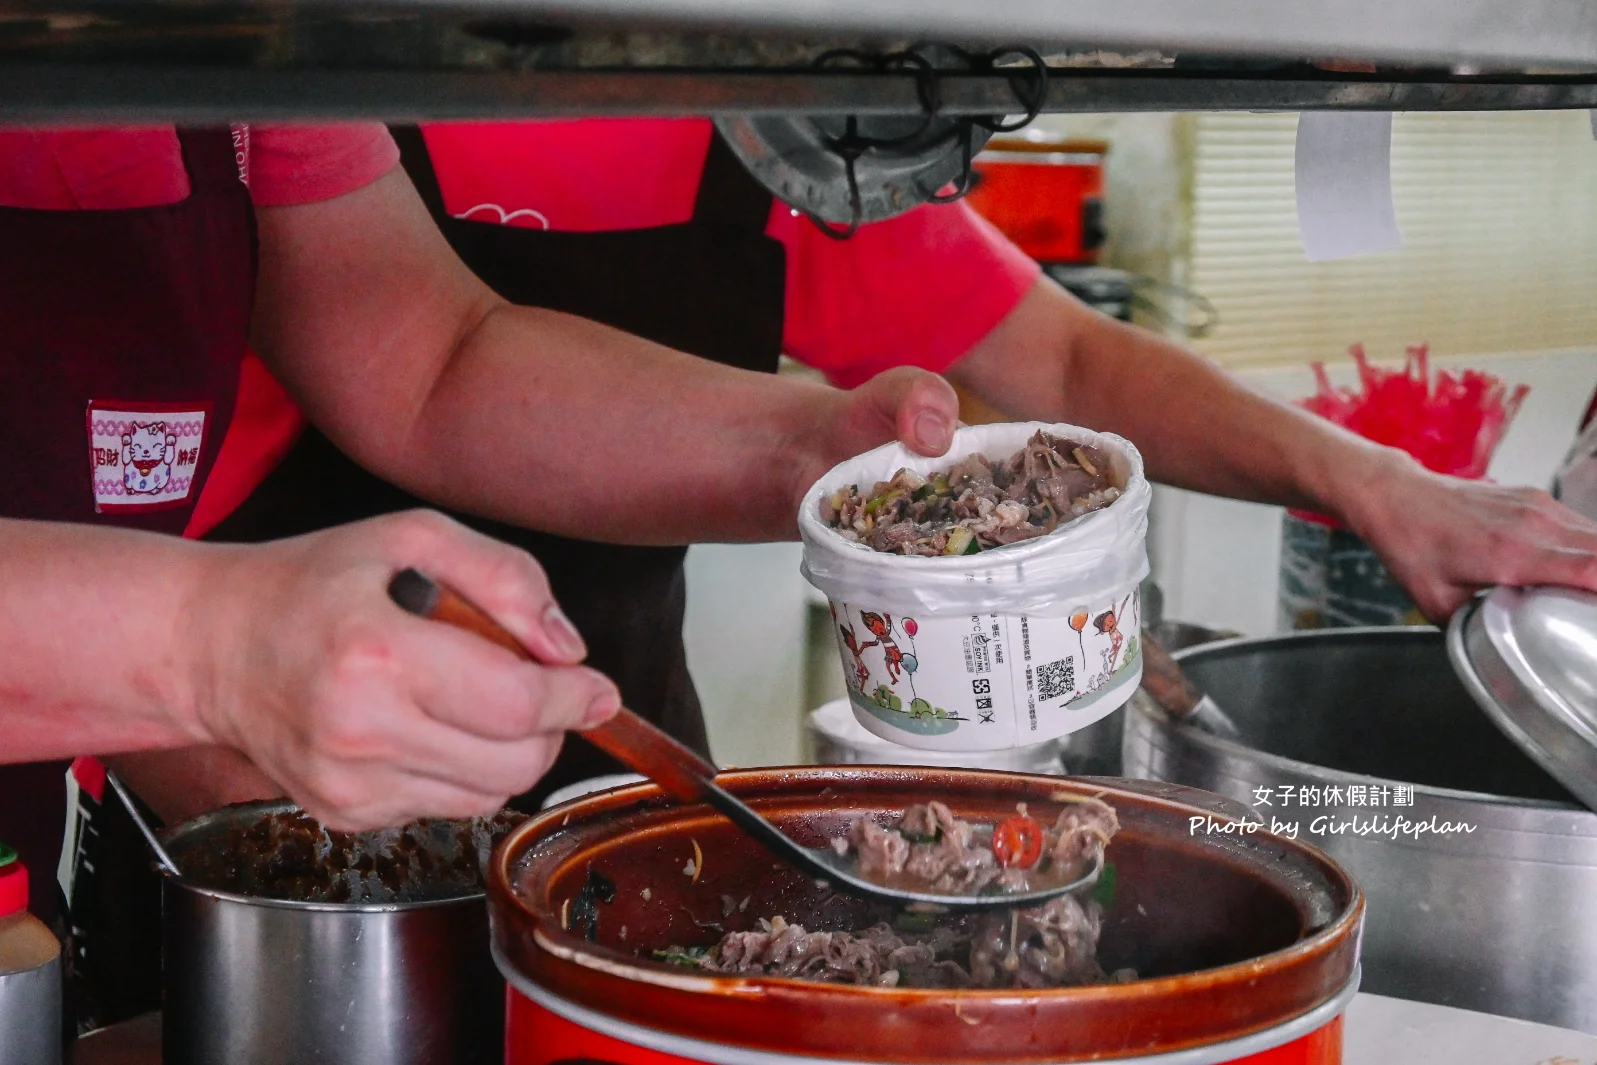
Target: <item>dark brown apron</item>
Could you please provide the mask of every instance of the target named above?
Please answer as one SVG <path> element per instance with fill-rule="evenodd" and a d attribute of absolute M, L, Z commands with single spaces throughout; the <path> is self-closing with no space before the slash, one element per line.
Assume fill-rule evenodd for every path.
<path fill-rule="evenodd" d="M 0 491 L 0 517 L 106 524 L 179 534 L 187 523 L 231 420 L 252 309 L 256 262 L 255 220 L 247 189 L 240 181 L 230 134 L 226 129 L 179 132 L 192 194 L 176 204 L 135 209 L 65 211 L 0 208 L 0 321 L 5 322 L 5 357 L 0 360 L 0 451 L 11 459 Z M 56 870 L 64 829 L 66 762 L 0 767 L 0 839 L 18 848 L 31 873 L 31 909 L 50 922 L 57 916 Z"/>
<path fill-rule="evenodd" d="M 421 132 L 410 126 L 393 130 L 406 169 L 452 247 L 485 282 L 507 301 L 577 314 L 719 363 L 774 373 L 781 348 L 786 254 L 781 242 L 764 235 L 773 199 L 746 172 L 717 134 L 712 138 L 692 218 L 686 223 L 636 230 L 577 233 L 535 230 L 449 216 Z M 547 570 L 555 594 L 588 643 L 591 664 L 617 681 L 626 704 L 707 754 L 704 721 L 686 662 L 682 636 L 685 600 L 684 547 L 626 547 L 573 540 L 457 514 L 467 524 L 529 550 Z M 427 504 L 368 473 L 340 453 L 320 432 L 308 428 L 282 464 L 237 512 L 211 532 L 212 539 L 250 541 L 271 539 Z M 530 809 L 552 790 L 579 779 L 622 770 L 618 764 L 583 741 L 571 737 L 551 773 L 516 804 Z"/>

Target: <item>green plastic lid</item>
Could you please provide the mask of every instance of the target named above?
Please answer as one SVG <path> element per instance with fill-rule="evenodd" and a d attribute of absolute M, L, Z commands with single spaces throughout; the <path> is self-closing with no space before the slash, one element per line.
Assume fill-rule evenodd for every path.
<path fill-rule="evenodd" d="M 12 848 L 3 843 L 0 843 L 0 869 L 15 862 L 18 858 L 18 853 Z"/>

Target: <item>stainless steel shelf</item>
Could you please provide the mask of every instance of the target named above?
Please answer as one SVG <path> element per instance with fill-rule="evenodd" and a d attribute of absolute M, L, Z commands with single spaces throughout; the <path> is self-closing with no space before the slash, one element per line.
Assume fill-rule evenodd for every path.
<path fill-rule="evenodd" d="M 211 0 L 0 0 L 0 120 L 11 122 L 313 118 L 441 119 L 455 117 L 762 112 L 910 114 L 922 108 L 927 86 L 914 75 L 816 60 L 840 48 L 877 55 L 929 40 L 983 54 L 998 41 L 1069 41 L 1034 45 L 1051 64 L 1045 111 L 1091 111 L 1375 109 L 1380 110 L 1509 110 L 1597 106 L 1597 3 L 1538 0 L 1512 7 L 1475 0 L 1320 4 L 1212 0 L 1191 4 L 1064 0 L 560 0 L 558 5 L 516 0 Z M 942 111 L 967 114 L 1014 113 L 1021 70 L 979 73 L 944 49 L 935 86 Z M 1331 74 L 1303 57 L 1379 59 L 1378 74 Z"/>
<path fill-rule="evenodd" d="M 0 118 L 9 123 L 110 122 L 152 118 L 191 123 L 243 120 L 323 119 L 438 120 L 453 118 L 703 114 L 731 111 L 824 114 L 914 114 L 921 106 L 915 79 L 899 76 L 766 72 L 400 70 L 0 63 Z M 1187 77 L 1163 75 L 1078 75 L 1050 77 L 1046 112 L 1348 109 L 1414 111 L 1597 108 L 1597 80 L 1534 83 Z M 951 114 L 999 114 L 1016 109 L 1011 88 L 1002 77 L 961 76 L 941 79 L 942 111 Z"/>
<path fill-rule="evenodd" d="M 1597 7 L 1586 0 L 1062 0 L 558 0 L 544 5 L 518 0 L 462 0 L 508 13 L 534 13 L 560 18 L 794 32 L 1006 42 L 1017 40 L 1082 42 L 1105 47 L 1253 55 L 1355 56 L 1376 60 L 1499 65 L 1589 64 L 1597 60 Z"/>

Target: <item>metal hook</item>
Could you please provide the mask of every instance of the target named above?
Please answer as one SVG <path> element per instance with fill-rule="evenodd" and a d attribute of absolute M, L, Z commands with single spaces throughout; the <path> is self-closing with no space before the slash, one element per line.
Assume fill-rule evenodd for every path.
<path fill-rule="evenodd" d="M 1030 61 L 1030 72 L 1035 75 L 1031 82 L 1036 90 L 1029 95 L 1021 90 L 1021 77 L 1011 74 L 1008 79 L 1012 93 L 1025 110 L 1024 118 L 1012 123 L 1006 123 L 1001 119 L 978 118 L 976 122 L 994 133 L 1012 132 L 1024 127 L 1035 119 L 1046 102 L 1049 71 L 1046 62 L 1034 48 L 1021 46 L 1014 46 L 995 50 L 984 57 L 984 66 L 989 70 L 997 69 L 997 62 L 1005 56 L 1018 55 Z"/>
<path fill-rule="evenodd" d="M 918 127 L 906 135 L 886 139 L 860 136 L 857 116 L 848 116 L 843 137 L 825 137 L 826 147 L 844 159 L 851 204 L 851 222 L 842 230 L 808 210 L 803 212 L 826 236 L 843 241 L 858 231 L 863 219 L 863 205 L 854 162 L 869 150 L 894 148 L 917 142 L 923 137 L 941 111 L 941 85 L 937 67 L 914 47 L 881 56 L 854 49 L 840 48 L 824 52 L 811 63 L 814 68 L 824 68 L 843 58 L 880 71 L 914 69 L 923 119 Z M 1030 79 L 1012 75 L 1008 79 L 1016 101 L 1025 109 L 1025 117 L 1010 124 L 998 116 L 955 119 L 950 129 L 925 146 L 932 148 L 959 138 L 963 162 L 953 190 L 946 194 L 926 189 L 917 177 L 916 186 L 927 203 L 946 204 L 964 197 L 974 186 L 972 139 L 977 126 L 993 132 L 1013 132 L 1034 120 L 1046 102 L 1048 78 L 1047 63 L 1034 48 L 1013 45 L 978 56 L 955 47 L 949 50 L 974 69 L 991 71 L 1004 56 L 1020 56 L 1030 61 Z"/>
<path fill-rule="evenodd" d="M 835 229 L 833 225 L 812 212 L 804 211 L 805 216 L 824 234 L 834 240 L 845 240 L 853 236 L 862 224 L 863 206 L 855 169 L 855 155 L 845 156 L 845 172 L 850 194 L 851 210 L 851 219 L 846 228 L 841 230 Z"/>

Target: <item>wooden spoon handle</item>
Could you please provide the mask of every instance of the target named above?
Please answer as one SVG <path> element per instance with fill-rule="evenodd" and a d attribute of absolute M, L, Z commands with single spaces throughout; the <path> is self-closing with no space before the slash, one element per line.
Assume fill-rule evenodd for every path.
<path fill-rule="evenodd" d="M 1202 700 L 1203 694 L 1184 673 L 1180 666 L 1144 628 L 1141 632 L 1144 662 L 1142 685 L 1166 712 L 1177 718 L 1187 718 Z"/>
<path fill-rule="evenodd" d="M 685 802 L 701 801 L 718 770 L 704 758 L 653 724 L 624 707 L 605 724 L 578 734 L 637 772 L 650 778 L 672 797 Z M 435 581 L 413 568 L 397 573 L 388 586 L 390 597 L 402 608 L 415 615 L 449 624 L 473 633 L 531 662 L 536 658 L 523 643 L 479 607 L 449 587 Z"/>

